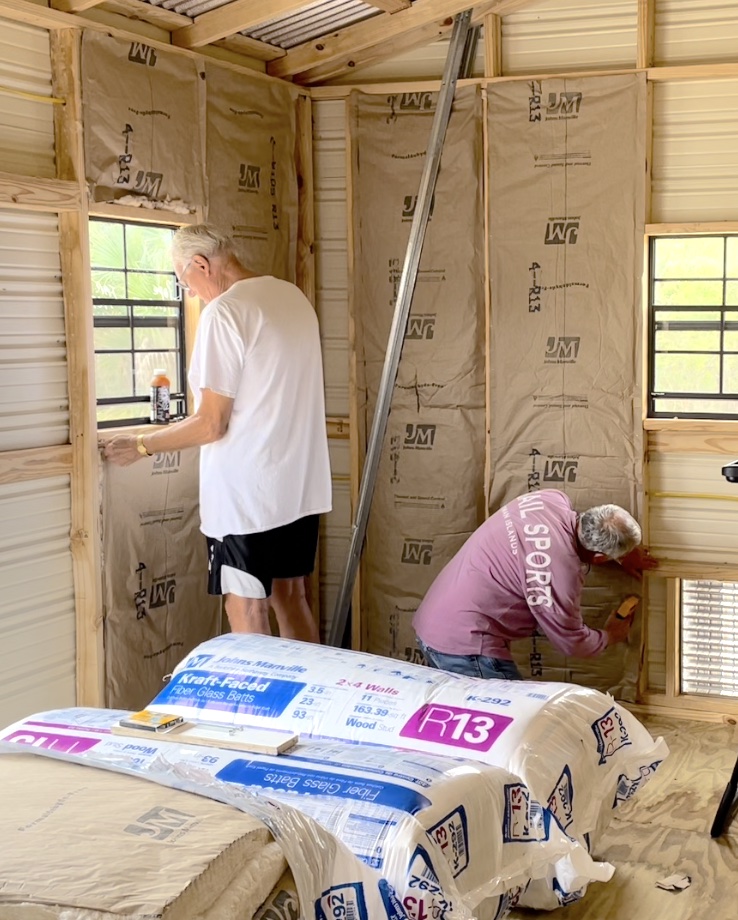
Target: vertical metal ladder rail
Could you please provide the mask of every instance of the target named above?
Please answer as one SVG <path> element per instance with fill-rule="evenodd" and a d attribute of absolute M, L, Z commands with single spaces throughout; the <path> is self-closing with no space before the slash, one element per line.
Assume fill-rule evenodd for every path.
<path fill-rule="evenodd" d="M 344 635 L 376 482 L 398 368 L 421 256 L 447 128 L 457 82 L 464 66 L 468 67 L 473 54 L 474 42 L 466 42 L 470 34 L 472 9 L 455 16 L 451 39 L 430 136 L 405 258 L 399 284 L 396 304 L 363 468 L 355 519 L 352 526 L 349 553 L 330 627 L 329 645 L 341 646 Z M 471 33 L 476 39 L 476 29 Z"/>

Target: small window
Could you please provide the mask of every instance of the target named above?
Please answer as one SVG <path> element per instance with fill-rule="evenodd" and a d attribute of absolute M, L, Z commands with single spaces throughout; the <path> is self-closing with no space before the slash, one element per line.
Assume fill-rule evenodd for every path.
<path fill-rule="evenodd" d="M 651 244 L 650 277 L 651 352 L 650 357 L 650 416 L 655 417 L 714 418 L 738 418 L 738 235 L 654 237 Z"/>
<path fill-rule="evenodd" d="M 155 369 L 165 368 L 171 383 L 171 412 L 174 417 L 183 415 L 185 410 L 184 344 L 184 298 L 174 273 L 171 257 L 171 241 L 176 228 L 98 219 L 90 219 L 90 246 L 92 281 L 97 418 L 99 427 L 144 423 L 149 420 L 150 383 Z"/>
<path fill-rule="evenodd" d="M 681 584 L 681 658 L 682 662 L 681 689 L 682 693 L 722 696 L 738 698 L 738 584 L 733 583 L 699 580 L 683 580 Z"/>

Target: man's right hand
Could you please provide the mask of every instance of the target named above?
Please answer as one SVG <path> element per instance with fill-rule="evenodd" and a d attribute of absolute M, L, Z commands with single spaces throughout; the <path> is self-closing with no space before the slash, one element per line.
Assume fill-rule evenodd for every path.
<path fill-rule="evenodd" d="M 633 620 L 633 615 L 624 618 L 617 615 L 617 611 L 613 611 L 604 625 L 604 629 L 608 637 L 608 645 L 613 645 L 620 642 L 625 642 L 627 640 Z"/>

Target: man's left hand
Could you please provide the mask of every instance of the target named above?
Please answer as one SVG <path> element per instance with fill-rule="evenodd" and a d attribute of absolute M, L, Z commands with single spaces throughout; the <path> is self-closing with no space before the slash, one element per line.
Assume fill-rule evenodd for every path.
<path fill-rule="evenodd" d="M 640 545 L 624 556 L 620 557 L 617 561 L 627 574 L 640 579 L 644 571 L 653 569 L 659 566 L 658 560 L 653 557 L 647 547 Z"/>

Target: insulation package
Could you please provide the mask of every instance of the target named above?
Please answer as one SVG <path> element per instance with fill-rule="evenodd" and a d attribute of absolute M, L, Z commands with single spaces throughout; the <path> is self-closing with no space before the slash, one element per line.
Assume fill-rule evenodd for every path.
<path fill-rule="evenodd" d="M 193 212 L 205 204 L 204 177 L 200 153 L 203 149 L 203 83 L 195 58 L 166 52 L 140 42 L 120 39 L 90 30 L 83 30 L 81 64 L 86 176 L 92 201 L 119 201 L 124 198 L 127 204 L 159 204 L 178 211 Z"/>
<path fill-rule="evenodd" d="M 644 74 L 504 82 L 486 87 L 487 107 L 491 294 L 489 511 L 493 511 L 516 496 L 542 488 L 559 488 L 569 495 L 577 512 L 603 503 L 615 503 L 639 517 L 643 476 L 640 380 L 640 286 L 642 273 L 646 160 L 645 139 L 646 88 Z M 525 674 L 542 679 L 572 681 L 611 691 L 623 699 L 634 699 L 639 657 L 639 637 L 635 630 L 629 645 L 618 644 L 596 660 L 581 661 L 558 654 L 543 637 L 521 645 L 515 654 Z M 636 582 L 613 565 L 590 572 L 582 597 L 586 623 L 598 628 L 626 595 L 640 592 Z"/>
<path fill-rule="evenodd" d="M 3 852 L 0 862 L 0 915 L 7 920 L 80 920 L 236 920 L 253 916 L 283 874 L 286 864 L 281 848 L 261 821 L 230 806 L 132 777 L 22 753 L 0 757 L 0 783 L 15 793 L 2 803 Z"/>
<path fill-rule="evenodd" d="M 164 678 L 190 649 L 219 630 L 220 600 L 207 594 L 207 544 L 199 529 L 198 477 L 198 448 L 156 454 L 126 468 L 107 463 L 102 466 L 103 525 L 102 529 L 104 628 L 106 676 L 106 698 L 108 705 L 134 709 L 143 707 L 162 686 Z"/>
<path fill-rule="evenodd" d="M 417 654 L 411 620 L 417 606 L 439 571 L 483 518 L 483 472 L 485 451 L 483 237 L 481 96 L 475 87 L 457 89 L 447 132 L 406 332 L 368 525 L 361 579 L 365 647 L 376 653 L 413 660 Z M 424 91 L 380 96 L 353 92 L 350 105 L 354 239 L 353 307 L 361 436 L 370 429 L 430 132 L 438 94 Z"/>
<path fill-rule="evenodd" d="M 207 220 L 230 234 L 236 244 L 239 256 L 250 270 L 295 282 L 298 192 L 295 162 L 297 90 L 287 84 L 237 74 L 209 62 L 205 69 L 207 92 L 206 170 L 208 194 Z"/>
<path fill-rule="evenodd" d="M 268 637 L 227 634 L 202 644 L 177 666 L 169 683 L 150 705 L 153 709 L 216 722 L 291 730 L 303 737 L 403 747 L 422 752 L 458 756 L 502 768 L 521 778 L 535 799 L 549 809 L 564 832 L 585 847 L 604 830 L 619 803 L 632 797 L 657 769 L 668 750 L 662 739 L 654 740 L 634 716 L 605 693 L 569 684 L 468 678 L 396 660 Z M 556 890 L 561 901 L 582 893 L 565 887 L 551 874 L 547 891 Z M 534 906 L 551 906 L 547 896 Z"/>
<path fill-rule="evenodd" d="M 337 742 L 303 741 L 284 755 L 272 756 L 175 742 L 152 735 L 134 738 L 110 733 L 125 712 L 114 710 L 70 709 L 36 714 L 0 732 L 0 752 L 27 750 L 85 764 L 96 784 L 106 786 L 98 775 L 105 770 L 121 770 L 234 804 L 267 824 L 289 860 L 306 914 L 319 920 L 332 915 L 321 902 L 327 899 L 330 908 L 346 901 L 333 892 L 353 891 L 357 920 L 430 916 L 451 919 L 499 920 L 532 879 L 543 879 L 554 870 L 576 885 L 609 878 L 613 868 L 593 861 L 531 797 L 524 783 L 507 771 L 457 758 Z M 65 826 L 62 815 L 56 820 L 60 837 Z M 46 893 L 51 899 L 55 884 L 52 879 Z M 315 902 L 313 915 L 306 907 Z"/>

